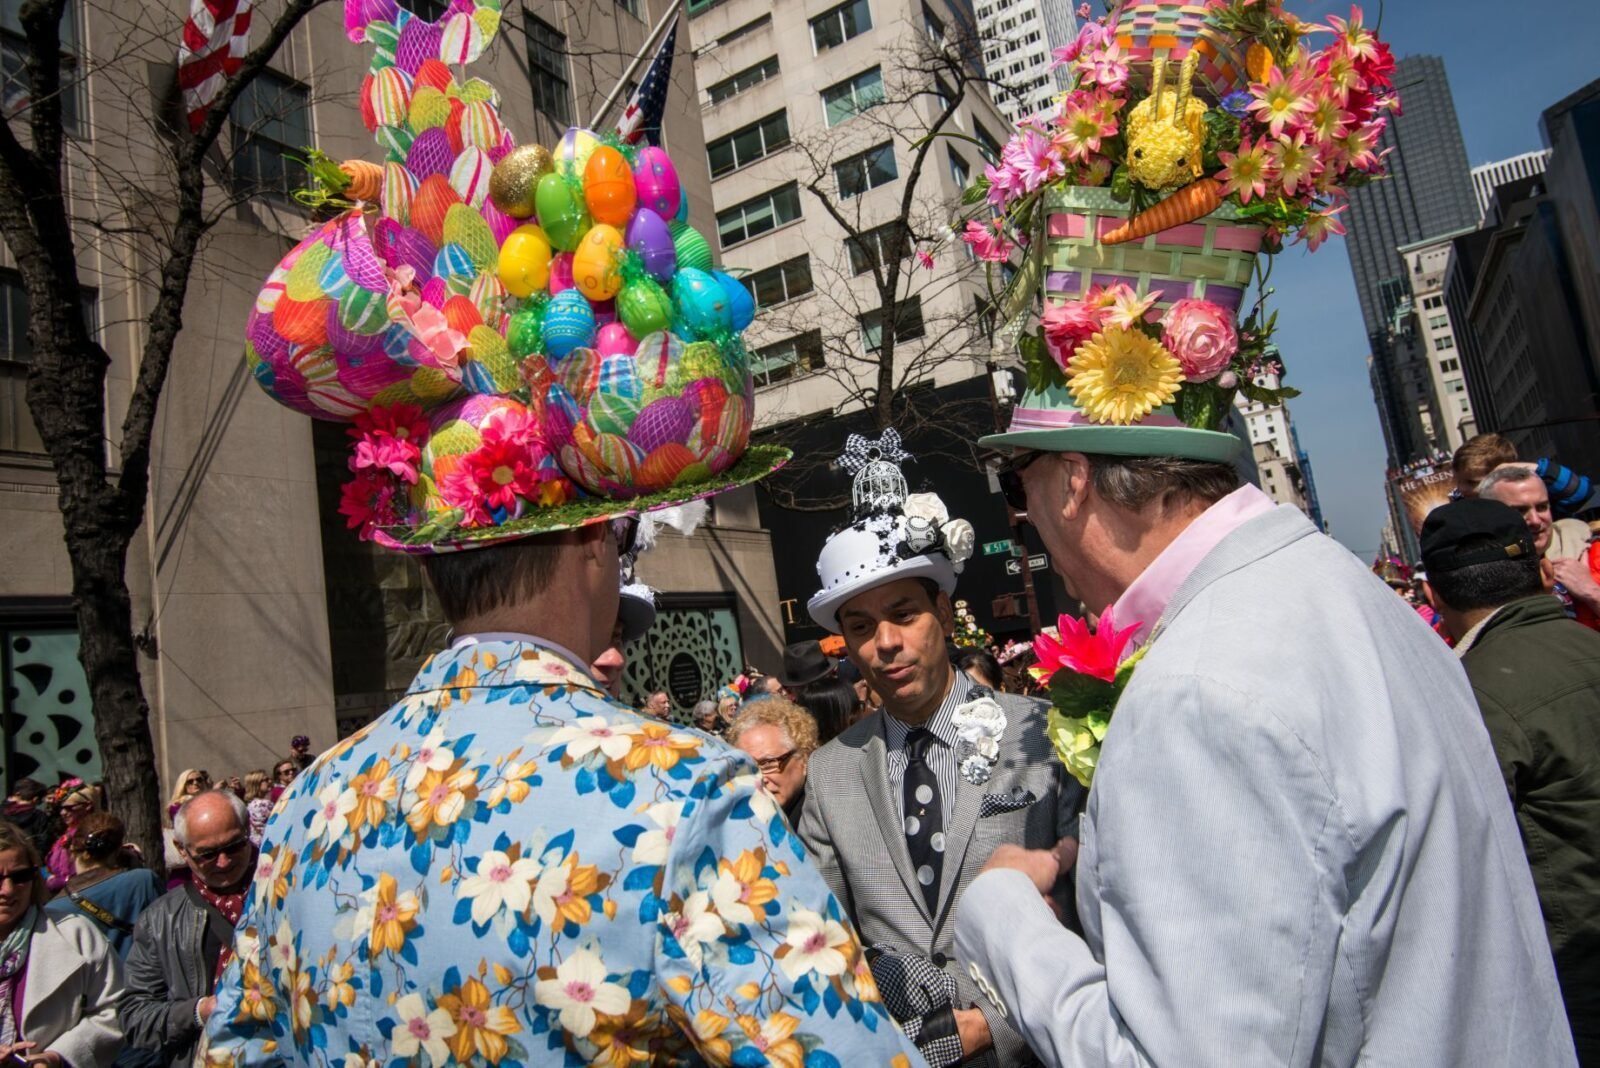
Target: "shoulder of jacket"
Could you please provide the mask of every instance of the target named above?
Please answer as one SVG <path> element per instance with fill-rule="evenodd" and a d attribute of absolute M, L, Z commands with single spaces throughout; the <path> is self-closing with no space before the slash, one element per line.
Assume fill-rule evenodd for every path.
<path fill-rule="evenodd" d="M 54 938 L 66 944 L 81 955 L 92 954 L 102 948 L 109 953 L 109 946 L 97 925 L 86 916 L 76 913 L 55 912 L 41 910 L 43 921 L 42 929 L 36 933 L 36 937 Z"/>

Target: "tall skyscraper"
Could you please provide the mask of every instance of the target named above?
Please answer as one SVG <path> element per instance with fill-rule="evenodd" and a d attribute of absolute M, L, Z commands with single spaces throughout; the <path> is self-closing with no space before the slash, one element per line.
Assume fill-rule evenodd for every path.
<path fill-rule="evenodd" d="M 975 6 L 985 51 L 985 68 L 1001 87 L 995 91 L 995 103 L 1010 125 L 1051 107 L 1057 93 L 1068 85 L 1066 69 L 1052 70 L 1052 51 L 1070 42 L 1078 32 L 1072 0 L 983 0 Z"/>
<path fill-rule="evenodd" d="M 1478 200 L 1480 218 L 1487 213 L 1497 187 L 1516 180 L 1544 173 L 1551 154 L 1550 149 L 1543 149 L 1472 167 L 1471 174 L 1474 190 Z"/>
<path fill-rule="evenodd" d="M 1392 467 L 1427 456 L 1438 444 L 1424 439 L 1419 422 L 1406 406 L 1410 403 L 1388 336 L 1394 315 L 1411 292 L 1399 247 L 1475 226 L 1480 216 L 1467 157 L 1442 59 L 1424 55 L 1399 60 L 1395 80 L 1405 113 L 1392 117 L 1380 146 L 1389 150 L 1387 178 L 1352 191 L 1347 246 L 1373 361 L 1373 389 Z"/>

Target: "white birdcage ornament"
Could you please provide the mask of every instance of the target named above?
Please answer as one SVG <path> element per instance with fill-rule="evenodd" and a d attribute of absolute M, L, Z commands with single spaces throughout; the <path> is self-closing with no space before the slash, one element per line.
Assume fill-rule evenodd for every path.
<path fill-rule="evenodd" d="M 891 428 L 884 431 L 881 437 L 874 442 L 854 433 L 847 438 L 845 453 L 841 456 L 840 464 L 853 474 L 852 492 L 854 515 L 859 516 L 886 512 L 901 507 L 910 492 L 898 465 L 911 457 L 902 449 L 898 432 Z"/>

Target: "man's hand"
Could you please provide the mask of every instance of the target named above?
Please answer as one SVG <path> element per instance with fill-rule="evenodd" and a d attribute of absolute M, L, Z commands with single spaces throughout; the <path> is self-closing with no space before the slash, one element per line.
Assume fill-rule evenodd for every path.
<path fill-rule="evenodd" d="M 207 996 L 200 999 L 197 1003 L 196 1013 L 202 1023 L 208 1022 L 216 1007 L 216 998 L 213 996 Z"/>
<path fill-rule="evenodd" d="M 1006 842 L 995 849 L 983 866 L 982 872 L 998 869 L 1016 870 L 1027 876 L 1041 894 L 1048 895 L 1063 871 L 1059 849 L 1026 849 Z M 1074 847 L 1073 856 L 1074 861 L 1076 853 Z"/>
<path fill-rule="evenodd" d="M 1564 559 L 1549 560 L 1555 581 L 1560 583 L 1574 599 L 1595 611 L 1600 611 L 1600 585 L 1595 582 L 1584 557 Z"/>
<path fill-rule="evenodd" d="M 986 1019 L 981 1011 L 975 1008 L 953 1010 L 964 1057 L 970 1057 L 987 1049 L 992 1045 L 992 1036 Z"/>

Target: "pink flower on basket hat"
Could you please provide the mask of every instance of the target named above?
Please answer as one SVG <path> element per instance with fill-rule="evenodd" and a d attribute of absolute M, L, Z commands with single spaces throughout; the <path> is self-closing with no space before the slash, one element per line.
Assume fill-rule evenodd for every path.
<path fill-rule="evenodd" d="M 339 513 L 346 517 L 348 529 L 357 530 L 361 540 L 370 540 L 376 527 L 394 524 L 399 521 L 397 502 L 400 486 L 395 478 L 380 470 L 366 469 L 357 472 L 355 478 L 342 485 Z"/>
<path fill-rule="evenodd" d="M 1005 262 L 1016 249 L 1016 245 L 998 232 L 998 227 L 1004 224 L 997 219 L 992 226 L 986 226 L 976 220 L 969 220 L 959 237 L 972 248 L 974 254 L 981 260 L 987 262 Z"/>
<path fill-rule="evenodd" d="M 1043 632 L 1034 639 L 1033 648 L 1038 662 L 1028 669 L 1038 682 L 1046 685 L 1058 670 L 1064 669 L 1110 682 L 1115 680 L 1117 668 L 1140 625 L 1136 624 L 1120 631 L 1116 629 L 1112 607 L 1099 616 L 1098 625 L 1092 632 L 1087 621 L 1063 615 L 1058 618 L 1058 638 Z"/>
<path fill-rule="evenodd" d="M 1064 370 L 1077 348 L 1096 334 L 1103 328 L 1105 316 L 1104 310 L 1086 301 L 1049 302 L 1040 319 L 1047 347 L 1055 360 Z"/>
<path fill-rule="evenodd" d="M 1209 301 L 1187 298 L 1175 302 L 1162 320 L 1163 330 L 1162 342 L 1182 366 L 1185 379 L 1191 382 L 1203 382 L 1214 378 L 1228 366 L 1239 348 L 1239 338 L 1230 312 Z"/>

